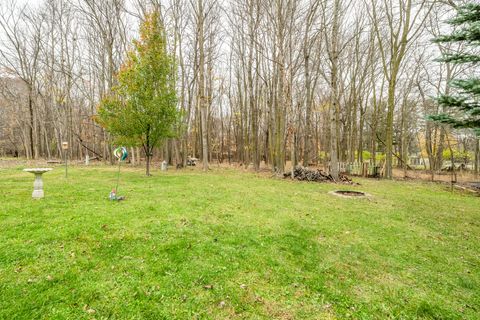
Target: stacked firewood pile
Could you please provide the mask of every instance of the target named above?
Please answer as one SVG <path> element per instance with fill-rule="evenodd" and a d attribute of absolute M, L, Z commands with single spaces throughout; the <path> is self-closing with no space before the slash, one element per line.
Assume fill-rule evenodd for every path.
<path fill-rule="evenodd" d="M 301 181 L 325 182 L 340 182 L 344 183 L 353 184 L 353 181 L 346 176 L 342 174 L 339 175 L 339 180 L 337 181 L 329 174 L 319 169 L 311 169 L 301 166 L 296 166 L 294 170 L 294 179 Z M 284 178 L 291 178 L 292 172 L 290 171 L 284 174 Z"/>
<path fill-rule="evenodd" d="M 472 182 L 474 183 L 470 183 L 471 188 L 476 191 L 479 192 L 480 192 L 480 182 Z"/>
<path fill-rule="evenodd" d="M 454 186 L 459 189 L 473 193 L 479 196 L 480 196 L 480 182 L 475 182 L 471 183 L 455 184 Z"/>

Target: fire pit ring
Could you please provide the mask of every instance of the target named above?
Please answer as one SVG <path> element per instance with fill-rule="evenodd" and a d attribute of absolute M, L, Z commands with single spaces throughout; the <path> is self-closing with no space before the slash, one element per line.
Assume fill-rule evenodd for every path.
<path fill-rule="evenodd" d="M 367 193 L 359 191 L 347 190 L 335 190 L 337 191 L 333 191 L 329 192 L 329 194 L 340 197 L 347 198 L 362 198 L 368 197 L 372 196 Z"/>

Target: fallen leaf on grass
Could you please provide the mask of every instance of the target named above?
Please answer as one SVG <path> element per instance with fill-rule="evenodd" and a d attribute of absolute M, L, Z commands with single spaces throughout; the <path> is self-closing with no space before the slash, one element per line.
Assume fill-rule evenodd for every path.
<path fill-rule="evenodd" d="M 96 312 L 96 310 L 92 308 L 91 309 L 88 305 L 84 305 L 83 309 L 86 313 L 91 314 L 97 313 Z"/>

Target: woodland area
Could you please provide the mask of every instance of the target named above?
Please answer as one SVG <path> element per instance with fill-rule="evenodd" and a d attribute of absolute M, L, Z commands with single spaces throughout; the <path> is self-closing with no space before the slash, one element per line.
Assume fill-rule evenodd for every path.
<path fill-rule="evenodd" d="M 445 152 L 465 154 L 473 170 L 478 171 L 480 161 L 479 140 L 471 130 L 452 130 L 449 126 L 425 120 L 428 116 L 443 112 L 433 98 L 450 90 L 447 82 L 458 76 L 478 75 L 478 67 L 443 63 L 436 60 L 447 50 L 460 51 L 462 44 L 434 43 L 432 39 L 451 30 L 446 22 L 463 1 L 435 0 L 157 0 L 58 0 L 28 1 L 2 0 L 0 7 L 0 156 L 55 159 L 64 158 L 61 142 L 67 141 L 71 147 L 66 156 L 73 160 L 88 156 L 112 162 L 113 138 L 94 120 L 100 99 L 116 85 L 115 77 L 131 47 L 132 39 L 138 37 L 138 26 L 147 13 L 156 9 L 167 36 L 167 47 L 175 57 L 177 68 L 175 83 L 181 116 L 175 125 L 176 137 L 164 141 L 154 152 L 156 158 L 167 160 L 171 165 L 186 166 L 188 157 L 201 158 L 206 169 L 209 162 L 238 163 L 258 170 L 263 163 L 278 173 L 284 173 L 287 160 L 304 166 L 342 162 L 386 162 L 384 177 L 391 178 L 393 166 L 406 166 L 411 155 L 421 155 L 426 170 L 442 170 Z M 131 161 L 137 162 L 146 156 L 139 147 L 131 147 Z M 338 176 L 338 167 L 331 165 L 332 174 Z"/>

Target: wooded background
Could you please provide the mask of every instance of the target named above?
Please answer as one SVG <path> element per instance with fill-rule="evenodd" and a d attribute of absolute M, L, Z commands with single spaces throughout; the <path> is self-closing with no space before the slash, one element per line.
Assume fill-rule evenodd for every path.
<path fill-rule="evenodd" d="M 446 50 L 462 50 L 461 45 L 432 43 L 430 39 L 452 30 L 445 22 L 464 1 L 418 0 L 159 0 L 60 0 L 26 1 L 5 0 L 0 3 L 0 155 L 50 159 L 61 158 L 81 159 L 87 155 L 112 162 L 112 137 L 94 121 L 98 101 L 115 86 L 115 77 L 134 38 L 138 36 L 138 25 L 147 12 L 158 8 L 168 37 L 168 48 L 175 54 L 178 67 L 177 82 L 178 108 L 183 113 L 176 127 L 177 137 L 164 142 L 155 155 L 174 165 L 185 165 L 189 156 L 214 162 L 229 163 L 235 162 L 258 169 L 265 163 L 277 173 L 284 173 L 286 161 L 306 165 L 344 162 L 385 161 L 385 177 L 391 177 L 394 164 L 405 167 L 409 157 L 414 154 L 428 159 L 428 169 L 441 170 L 446 149 L 466 154 L 477 173 L 480 160 L 479 141 L 469 130 L 452 130 L 447 126 L 425 120 L 428 115 L 441 112 L 433 97 L 449 92 L 448 81 L 455 77 L 477 74 L 479 69 L 434 61 Z M 131 147 L 131 160 L 137 162 L 143 157 L 141 149 Z M 71 149 L 63 151 L 61 141 L 68 141 Z M 337 166 L 331 165 L 334 174 Z"/>

